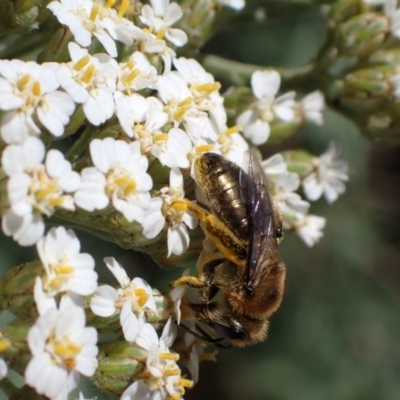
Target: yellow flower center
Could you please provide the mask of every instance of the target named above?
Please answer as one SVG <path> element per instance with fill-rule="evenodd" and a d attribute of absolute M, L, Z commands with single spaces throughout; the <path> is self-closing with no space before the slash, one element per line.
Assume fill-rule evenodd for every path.
<path fill-rule="evenodd" d="M 132 194 L 136 190 L 137 185 L 134 179 L 132 179 L 131 174 L 121 167 L 118 167 L 110 171 L 107 175 L 106 192 L 109 197 L 112 197 L 113 193 L 117 191 L 120 196 L 118 197 L 126 197 Z"/>
<path fill-rule="evenodd" d="M 82 346 L 76 344 L 70 341 L 69 338 L 64 337 L 62 340 L 57 341 L 54 337 L 49 337 L 48 343 L 52 348 L 53 358 L 53 362 L 63 366 L 68 369 L 73 369 L 76 365 L 76 359 L 77 355 L 81 352 Z"/>
<path fill-rule="evenodd" d="M 61 207 L 65 202 L 69 196 L 62 195 L 62 188 L 59 184 L 57 178 L 50 178 L 47 174 L 43 165 L 26 172 L 28 172 L 32 179 L 29 189 L 29 194 L 35 199 L 35 203 L 33 206 L 35 210 L 48 216 L 51 216 L 55 207 Z"/>

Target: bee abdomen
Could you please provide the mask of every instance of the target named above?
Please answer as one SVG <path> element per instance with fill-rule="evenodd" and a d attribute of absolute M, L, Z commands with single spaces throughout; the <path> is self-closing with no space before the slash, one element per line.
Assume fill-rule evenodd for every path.
<path fill-rule="evenodd" d="M 213 153 L 207 153 L 195 162 L 198 171 L 197 175 L 208 201 L 209 201 L 212 211 L 230 230 L 234 231 L 241 240 L 248 241 L 248 219 L 246 207 L 241 197 L 239 182 L 239 177 L 241 170 L 237 165 L 225 159 L 221 156 Z"/>

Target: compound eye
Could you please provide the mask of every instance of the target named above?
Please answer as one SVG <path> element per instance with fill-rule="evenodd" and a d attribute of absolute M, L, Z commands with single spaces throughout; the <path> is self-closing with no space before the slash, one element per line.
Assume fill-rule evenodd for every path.
<path fill-rule="evenodd" d="M 212 322 L 208 324 L 218 333 L 225 338 L 228 339 L 244 340 L 248 337 L 248 333 L 247 332 L 240 324 L 236 323 L 237 326 L 225 326 L 218 323 Z"/>

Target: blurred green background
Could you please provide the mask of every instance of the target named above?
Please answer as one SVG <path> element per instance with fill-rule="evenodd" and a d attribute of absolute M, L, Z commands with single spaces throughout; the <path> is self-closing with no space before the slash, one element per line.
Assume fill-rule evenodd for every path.
<path fill-rule="evenodd" d="M 272 318 L 268 341 L 262 344 L 242 349 L 219 350 L 217 363 L 202 362 L 200 370 L 200 382 L 184 396 L 188 400 L 213 399 L 245 400 L 314 400 L 361 399 L 398 400 L 400 396 L 400 238 L 399 230 L 400 217 L 400 150 L 366 140 L 350 121 L 331 111 L 326 109 L 324 127 L 310 126 L 278 146 L 263 146 L 265 156 L 284 149 L 303 147 L 317 154 L 323 153 L 332 139 L 341 143 L 343 149 L 342 156 L 350 163 L 350 177 L 345 194 L 332 206 L 321 200 L 312 205 L 311 212 L 328 218 L 325 234 L 320 243 L 310 250 L 297 237 L 287 234 L 281 245 L 281 255 L 287 266 L 287 282 L 283 305 Z M 221 28 L 203 49 L 203 53 L 212 53 L 239 61 L 267 66 L 282 67 L 300 66 L 312 60 L 324 38 L 326 22 L 322 14 L 309 11 L 305 1 L 283 7 L 275 7 L 276 3 L 248 5 L 243 17 L 237 18 L 229 11 L 230 23 L 221 23 Z M 129 269 L 131 277 L 141 276 L 160 289 L 166 289 L 169 282 L 182 271 L 163 271 L 154 266 L 148 257 L 123 251 L 116 246 L 103 243 L 85 234 L 80 234 L 83 251 L 93 254 L 100 263 L 103 256 L 114 256 Z M 5 269 L 36 257 L 34 249 L 24 252 L 8 238 L 1 238 L 0 247 L 1 268 Z M 101 281 L 113 284 L 114 280 L 108 271 L 101 271 Z M 87 398 L 97 394 L 87 387 L 84 392 Z"/>

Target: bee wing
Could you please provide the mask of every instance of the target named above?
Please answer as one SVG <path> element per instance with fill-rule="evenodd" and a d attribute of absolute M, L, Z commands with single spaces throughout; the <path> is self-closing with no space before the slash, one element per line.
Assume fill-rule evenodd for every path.
<path fill-rule="evenodd" d="M 274 210 L 268 187 L 268 182 L 258 158 L 254 151 L 249 151 L 245 157 L 245 165 L 240 174 L 239 179 L 241 194 L 244 203 L 247 209 L 249 236 L 249 252 L 247 257 L 246 280 L 247 287 L 251 289 L 259 278 L 259 274 L 262 269 L 263 262 L 274 255 L 277 250 L 277 244 L 275 236 Z"/>

